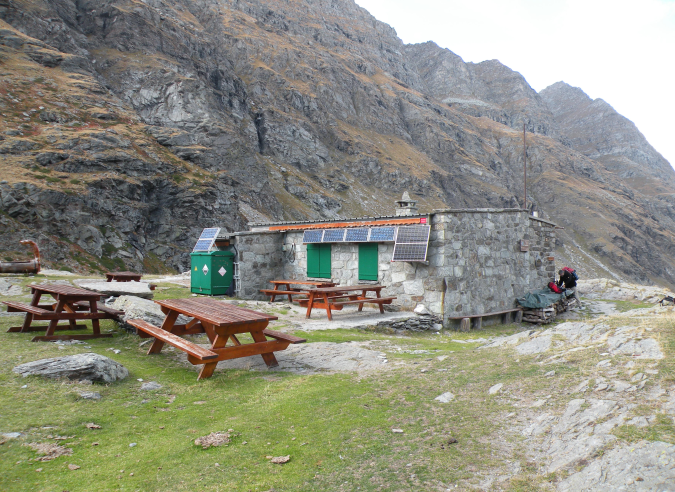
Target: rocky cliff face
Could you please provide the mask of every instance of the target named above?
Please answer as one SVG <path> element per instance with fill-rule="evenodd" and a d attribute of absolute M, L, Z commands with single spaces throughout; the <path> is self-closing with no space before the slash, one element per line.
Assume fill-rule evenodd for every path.
<path fill-rule="evenodd" d="M 105 265 L 150 269 L 162 263 L 183 268 L 200 228 L 216 225 L 239 231 L 251 220 L 316 218 L 391 213 L 394 201 L 406 189 L 418 197 L 422 209 L 441 207 L 515 206 L 522 201 L 522 123 L 527 126 L 531 205 L 564 224 L 585 247 L 604 257 L 609 266 L 634 277 L 675 283 L 675 272 L 667 269 L 674 213 L 665 201 L 674 191 L 672 171 L 655 161 L 653 171 L 640 170 L 639 152 L 647 153 L 648 143 L 628 139 L 630 127 L 613 128 L 609 110 L 599 114 L 587 107 L 591 127 L 604 120 L 611 133 L 589 133 L 565 119 L 568 105 L 555 95 L 554 87 L 538 95 L 521 76 L 494 60 L 473 65 L 431 43 L 404 46 L 394 31 L 349 0 L 304 1 L 238 0 L 10 0 L 0 11 L 0 70 L 1 152 L 2 248 L 12 251 L 19 236 L 33 230 L 54 240 L 46 259 L 63 265 L 92 264 L 102 256 Z M 666 174 L 658 193 L 649 193 L 659 172 Z M 621 166 L 622 158 L 637 164 L 633 171 Z"/>

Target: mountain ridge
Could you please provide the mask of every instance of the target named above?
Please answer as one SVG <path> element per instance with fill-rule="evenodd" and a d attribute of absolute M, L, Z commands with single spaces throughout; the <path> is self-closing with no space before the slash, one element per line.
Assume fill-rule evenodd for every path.
<path fill-rule="evenodd" d="M 640 281 L 675 283 L 675 271 L 669 268 L 673 242 L 675 173 L 641 135 L 599 103 L 574 106 L 595 122 L 590 145 L 578 137 L 585 132 L 554 107 L 568 96 L 553 89 L 536 93 L 521 75 L 496 61 L 467 64 L 459 56 L 432 43 L 405 46 L 392 29 L 349 0 L 301 1 L 123 0 L 119 1 L 11 0 L 0 21 L 0 42 L 6 48 L 2 68 L 7 90 L 1 92 L 0 110 L 9 115 L 3 123 L 0 151 L 6 156 L 0 193 L 5 224 L 27 233 L 34 230 L 65 243 L 46 259 L 77 268 L 75 253 L 95 264 L 101 256 L 132 269 L 151 268 L 146 258 L 179 269 L 188 264 L 188 252 L 201 228 L 218 224 L 229 230 L 243 230 L 248 222 L 269 219 L 301 220 L 391 213 L 393 202 L 405 189 L 416 195 L 424 209 L 451 207 L 513 207 L 522 203 L 522 124 L 526 124 L 530 208 L 562 225 L 560 249 L 564 253 L 566 235 L 595 255 L 609 269 Z M 19 232 L 0 234 L 0 247 L 11 252 Z M 620 132 L 606 122 L 620 121 Z"/>

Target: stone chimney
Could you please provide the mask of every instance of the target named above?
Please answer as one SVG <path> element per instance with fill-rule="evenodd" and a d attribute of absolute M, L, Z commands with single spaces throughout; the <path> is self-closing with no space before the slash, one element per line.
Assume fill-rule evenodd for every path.
<path fill-rule="evenodd" d="M 409 193 L 405 191 L 401 199 L 396 201 L 397 206 L 396 209 L 396 216 L 410 216 L 418 214 L 417 201 L 410 198 Z"/>

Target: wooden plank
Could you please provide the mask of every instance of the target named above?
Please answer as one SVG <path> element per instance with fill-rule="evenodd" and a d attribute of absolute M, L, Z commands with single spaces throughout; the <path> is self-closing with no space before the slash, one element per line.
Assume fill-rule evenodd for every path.
<path fill-rule="evenodd" d="M 6 301 L 2 301 L 2 303 L 8 306 L 7 312 L 24 312 L 34 314 L 48 314 L 53 312 L 40 307 L 18 302 Z"/>
<path fill-rule="evenodd" d="M 285 340 L 291 343 L 291 344 L 304 343 L 306 342 L 306 339 L 301 338 L 288 334 L 276 331 L 265 329 L 262 333 L 266 336 L 280 340 Z"/>
<path fill-rule="evenodd" d="M 177 336 L 167 331 L 157 327 L 141 319 L 127 320 L 127 323 L 165 343 L 175 347 L 187 353 L 195 359 L 201 361 L 196 364 L 201 364 L 205 360 L 215 359 L 218 355 L 211 351 Z"/>
<path fill-rule="evenodd" d="M 486 317 L 499 315 L 507 313 L 518 312 L 522 312 L 522 308 L 515 308 L 513 309 L 488 313 L 471 315 L 451 316 L 446 317 L 446 319 L 459 320 L 463 319 L 468 318 Z"/>
<path fill-rule="evenodd" d="M 275 340 L 271 341 L 251 343 L 238 346 L 231 346 L 223 348 L 210 349 L 217 354 L 217 361 L 228 360 L 255 355 L 261 355 L 264 353 L 271 353 L 275 351 L 283 350 L 288 347 L 289 343 L 286 341 Z M 193 364 L 199 364 L 204 363 L 199 359 L 189 354 L 188 355 L 188 360 Z"/>
<path fill-rule="evenodd" d="M 38 321 L 47 320 L 87 320 L 110 319 L 110 315 L 106 313 L 100 313 L 78 312 L 71 313 L 67 312 L 53 313 L 55 312 L 47 312 L 47 314 L 38 315 L 36 314 L 33 319 Z"/>
<path fill-rule="evenodd" d="M 31 341 L 33 342 L 46 341 L 69 340 L 86 340 L 100 338 L 109 338 L 113 337 L 113 334 L 84 334 L 82 335 L 61 335 L 39 336 L 34 337 Z"/>
<path fill-rule="evenodd" d="M 99 293 L 67 285 L 53 284 L 41 285 L 31 284 L 29 286 L 33 292 L 38 291 L 51 294 L 54 294 L 82 299 L 83 298 L 95 298 L 99 301 L 102 295 Z"/>
<path fill-rule="evenodd" d="M 68 325 L 57 325 L 56 329 L 57 331 L 68 330 L 76 330 L 87 329 L 87 325 L 81 324 L 76 325 L 74 329 L 69 323 Z M 32 325 L 22 332 L 31 332 L 46 331 L 47 325 Z M 22 331 L 22 327 L 10 327 L 7 331 L 8 333 L 12 332 L 13 333 Z"/>
<path fill-rule="evenodd" d="M 376 304 L 391 304 L 393 300 L 397 299 L 396 297 L 380 298 L 372 298 L 360 297 L 356 300 L 342 301 L 334 301 L 330 303 L 334 306 L 353 304 L 369 304 L 367 303 Z"/>

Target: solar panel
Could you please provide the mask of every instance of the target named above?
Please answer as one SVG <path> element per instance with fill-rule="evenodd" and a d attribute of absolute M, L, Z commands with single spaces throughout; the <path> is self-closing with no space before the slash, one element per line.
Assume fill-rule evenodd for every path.
<path fill-rule="evenodd" d="M 430 231 L 430 225 L 412 225 L 410 226 L 400 226 L 397 233 L 394 247 L 394 251 L 392 261 L 426 261 Z"/>
<path fill-rule="evenodd" d="M 397 244 L 394 245 L 393 261 L 425 261 L 426 259 L 427 248 L 428 244 L 426 243 L 408 244 Z"/>
<path fill-rule="evenodd" d="M 430 226 L 426 225 L 412 225 L 410 226 L 403 226 L 399 227 L 398 234 L 396 238 L 396 243 L 411 243 L 428 242 L 429 236 Z"/>
<path fill-rule="evenodd" d="M 204 228 L 199 239 L 212 239 L 217 237 L 220 231 L 220 228 Z"/>
<path fill-rule="evenodd" d="M 322 238 L 324 231 L 322 230 L 305 230 L 303 236 L 303 243 L 318 243 L 322 242 Z"/>
<path fill-rule="evenodd" d="M 376 227 L 371 229 L 369 240 L 369 242 L 387 242 L 394 241 L 396 229 L 395 227 Z"/>
<path fill-rule="evenodd" d="M 213 239 L 199 239 L 194 247 L 193 252 L 208 252 L 210 249 L 213 242 Z"/>
<path fill-rule="evenodd" d="M 323 237 L 322 242 L 326 243 L 331 242 L 343 242 L 345 234 L 345 229 L 330 229 L 325 231 Z"/>
<path fill-rule="evenodd" d="M 193 249 L 193 252 L 206 252 L 210 251 L 221 229 L 219 228 L 205 228 L 202 232 L 198 241 Z"/>
<path fill-rule="evenodd" d="M 348 229 L 346 234 L 345 241 L 348 242 L 368 242 L 369 228 L 356 228 L 354 229 Z"/>

